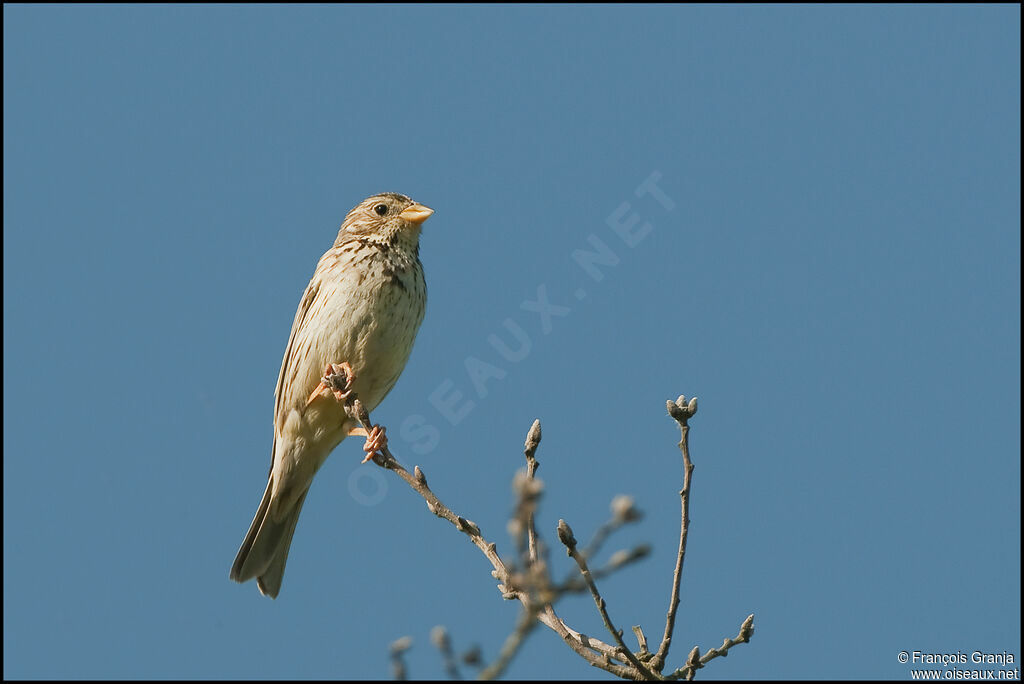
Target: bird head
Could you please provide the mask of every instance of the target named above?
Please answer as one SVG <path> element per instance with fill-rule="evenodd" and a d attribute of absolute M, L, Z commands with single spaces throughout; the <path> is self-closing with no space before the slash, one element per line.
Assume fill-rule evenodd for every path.
<path fill-rule="evenodd" d="M 371 196 L 360 203 L 349 212 L 341 226 L 336 245 L 351 239 L 367 240 L 375 243 L 414 249 L 418 246 L 418 241 L 422 223 L 431 216 L 433 210 L 414 201 L 405 195 L 390 192 Z"/>

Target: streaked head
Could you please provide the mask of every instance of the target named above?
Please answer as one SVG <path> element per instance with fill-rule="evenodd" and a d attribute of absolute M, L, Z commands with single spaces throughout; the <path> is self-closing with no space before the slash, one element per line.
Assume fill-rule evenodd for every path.
<path fill-rule="evenodd" d="M 407 196 L 397 193 L 388 192 L 372 196 L 364 200 L 350 211 L 342 224 L 336 244 L 355 237 L 371 240 L 380 243 L 393 244 L 397 242 L 414 246 L 418 243 L 419 234 L 422 223 L 433 213 L 432 209 L 417 203 Z"/>

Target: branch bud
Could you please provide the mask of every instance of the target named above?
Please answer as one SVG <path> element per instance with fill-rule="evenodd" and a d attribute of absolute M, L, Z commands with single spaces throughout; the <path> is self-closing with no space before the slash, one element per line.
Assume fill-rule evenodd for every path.
<path fill-rule="evenodd" d="M 697 397 L 694 397 L 687 401 L 685 395 L 680 395 L 675 402 L 668 400 L 666 406 L 669 414 L 678 422 L 685 424 L 686 420 L 694 415 L 697 410 Z"/>
<path fill-rule="evenodd" d="M 577 545 L 577 541 L 574 536 L 571 527 L 562 519 L 560 519 L 557 528 L 558 537 L 561 543 L 566 546 L 570 552 L 574 551 Z"/>
<path fill-rule="evenodd" d="M 620 523 L 624 523 L 636 521 L 642 518 L 642 513 L 635 507 L 633 497 L 626 495 L 618 495 L 611 500 L 610 509 L 616 522 Z"/>
<path fill-rule="evenodd" d="M 513 490 L 524 500 L 537 498 L 542 492 L 544 487 L 543 481 L 537 478 L 530 478 L 526 470 L 521 469 L 515 472 L 512 483 Z"/>
<path fill-rule="evenodd" d="M 450 649 L 450 644 L 448 632 L 445 626 L 441 625 L 437 625 L 431 629 L 430 638 L 435 647 L 442 651 L 446 651 Z"/>
<path fill-rule="evenodd" d="M 409 649 L 412 644 L 412 638 L 409 636 L 404 636 L 391 643 L 389 647 L 391 654 L 399 654 Z"/>
<path fill-rule="evenodd" d="M 529 431 L 525 445 L 528 448 L 536 448 L 540 443 L 542 435 L 541 428 L 541 424 L 539 419 L 535 419 Z"/>
<path fill-rule="evenodd" d="M 482 652 L 480 646 L 474 643 L 461 657 L 462 661 L 466 664 L 472 666 L 479 666 L 482 662 Z"/>
<path fill-rule="evenodd" d="M 541 440 L 541 424 L 539 419 L 535 419 L 528 433 L 524 447 L 524 452 L 528 460 L 533 458 L 534 453 L 538 447 Z"/>
<path fill-rule="evenodd" d="M 754 632 L 753 621 L 755 615 L 751 613 L 741 625 L 740 636 L 740 640 L 741 640 L 747 643 Z"/>

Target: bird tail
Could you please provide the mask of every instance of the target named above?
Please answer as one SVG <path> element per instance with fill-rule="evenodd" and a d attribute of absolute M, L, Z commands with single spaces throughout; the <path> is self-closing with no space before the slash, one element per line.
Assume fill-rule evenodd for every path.
<path fill-rule="evenodd" d="M 273 478 L 271 477 L 256 514 L 231 568 L 230 579 L 239 582 L 245 582 L 256 577 L 261 594 L 275 598 L 279 593 L 293 535 L 308 489 L 299 496 L 291 510 L 282 513 L 279 509 L 272 511 L 272 500 Z"/>

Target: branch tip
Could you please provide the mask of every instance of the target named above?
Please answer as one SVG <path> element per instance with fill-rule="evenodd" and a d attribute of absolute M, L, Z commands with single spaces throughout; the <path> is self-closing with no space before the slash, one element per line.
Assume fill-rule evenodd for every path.
<path fill-rule="evenodd" d="M 577 541 L 574 536 L 571 528 L 564 519 L 560 519 L 557 528 L 558 537 L 561 543 L 567 547 L 567 549 L 570 553 L 576 549 Z"/>
<path fill-rule="evenodd" d="M 754 631 L 753 622 L 754 618 L 754 614 L 750 614 L 742 624 L 739 636 L 739 640 L 745 642 L 749 642 L 750 637 L 753 635 Z"/>
<path fill-rule="evenodd" d="M 448 631 L 444 625 L 437 625 L 431 629 L 430 638 L 435 647 L 442 650 L 447 650 L 450 646 L 450 640 Z"/>
<path fill-rule="evenodd" d="M 541 428 L 541 424 L 539 419 L 535 419 L 528 433 L 525 444 L 525 451 L 528 458 L 531 458 L 533 453 L 538 447 L 542 437 Z"/>
<path fill-rule="evenodd" d="M 412 642 L 412 638 L 409 636 L 404 636 L 392 642 L 389 646 L 389 650 L 391 654 L 396 655 L 404 652 L 411 648 Z"/>
<path fill-rule="evenodd" d="M 635 502 L 632 496 L 626 495 L 617 495 L 612 500 L 610 506 L 614 521 L 620 524 L 630 522 L 634 522 L 640 520 L 643 516 L 642 512 L 635 506 Z"/>
<path fill-rule="evenodd" d="M 482 664 L 482 652 L 481 647 L 477 644 L 473 644 L 461 657 L 463 662 L 468 665 L 475 666 Z"/>
<path fill-rule="evenodd" d="M 616 628 L 609 615 L 607 601 L 599 593 L 594 580 L 650 553 L 649 544 L 616 552 L 605 566 L 590 571 L 587 561 L 610 533 L 642 516 L 631 496 L 617 495 L 611 502 L 612 519 L 600 526 L 586 547 L 580 550 L 571 526 L 563 519 L 558 520 L 557 536 L 577 565 L 581 576 L 553 586 L 547 571 L 543 551 L 534 526 L 534 512 L 544 485 L 534 478 L 538 463 L 533 455 L 541 440 L 541 421 L 534 420 L 524 445 L 528 468 L 513 481 L 520 503 L 521 526 L 525 522 L 529 539 L 528 555 L 520 548 L 527 566 L 523 572 L 499 558 L 494 542 L 489 542 L 475 523 L 454 513 L 428 488 L 425 475 L 418 465 L 409 473 L 385 447 L 372 460 L 379 466 L 394 472 L 425 500 L 429 510 L 466 534 L 492 564 L 491 576 L 497 580 L 497 589 L 505 600 L 518 600 L 523 607 L 520 625 L 510 636 L 496 662 L 484 668 L 478 645 L 461 657 L 464 663 L 476 665 L 480 679 L 500 674 L 534 625 L 545 625 L 557 633 L 574 652 L 590 664 L 624 679 L 692 679 L 712 658 L 725 657 L 732 646 L 749 641 L 754 632 L 753 613 L 744 620 L 737 636 L 702 654 L 697 646 L 689 654 L 684 665 L 670 674 L 662 674 L 674 629 L 689 520 L 688 509 L 692 463 L 689 457 L 687 420 L 697 412 L 697 398 L 680 395 L 676 401 L 666 403 L 669 414 L 678 422 L 682 435 L 679 445 L 684 461 L 683 476 L 680 541 L 665 632 L 656 654 L 649 650 L 646 636 L 639 625 L 632 627 L 641 650 L 634 653 L 623 643 L 623 630 Z M 589 588 L 603 622 L 615 641 L 612 645 L 571 629 L 555 612 L 552 603 L 564 594 L 580 591 Z M 441 650 L 450 669 L 458 679 L 456 655 L 451 651 L 451 637 L 443 624 L 431 629 L 430 640 Z M 405 679 L 407 672 L 401 655 L 412 647 L 412 637 L 405 636 L 389 644 L 395 679 Z M 372 427 L 367 409 L 353 393 L 343 406 L 347 415 L 368 430 Z"/>
<path fill-rule="evenodd" d="M 634 625 L 632 629 L 636 637 L 641 653 L 647 653 L 648 649 L 646 636 L 643 631 L 640 625 Z"/>
<path fill-rule="evenodd" d="M 697 411 L 698 404 L 696 396 L 687 401 L 685 395 L 680 395 L 678 399 L 674 402 L 669 399 L 666 403 L 666 407 L 670 416 L 682 425 L 685 425 L 687 420 L 693 416 Z"/>

